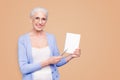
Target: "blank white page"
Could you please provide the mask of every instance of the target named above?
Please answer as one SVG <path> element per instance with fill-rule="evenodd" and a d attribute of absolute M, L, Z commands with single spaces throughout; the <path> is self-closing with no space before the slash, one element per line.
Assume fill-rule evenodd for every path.
<path fill-rule="evenodd" d="M 66 53 L 70 53 L 70 54 L 74 52 L 76 48 L 79 48 L 80 40 L 80 36 L 81 38 L 80 34 L 70 33 L 66 33 L 66 37 L 65 44 L 64 51 L 67 49 Z"/>

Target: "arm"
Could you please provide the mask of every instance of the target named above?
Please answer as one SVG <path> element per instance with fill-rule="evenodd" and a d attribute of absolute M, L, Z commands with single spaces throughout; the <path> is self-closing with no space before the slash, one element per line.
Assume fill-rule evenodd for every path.
<path fill-rule="evenodd" d="M 57 63 L 56 64 L 57 67 L 64 66 L 62 65 L 66 64 L 67 61 L 66 60 L 64 57 L 60 56 L 59 51 L 58 49 L 56 40 L 54 36 L 52 37 L 53 43 L 52 42 L 53 48 L 53 54 L 54 56 L 58 56 L 61 57 L 61 60 Z"/>
<path fill-rule="evenodd" d="M 74 53 L 71 54 L 66 57 L 66 61 L 68 62 L 74 58 L 76 58 L 80 57 L 81 53 L 81 48 L 80 50 L 79 48 L 75 50 Z"/>
<path fill-rule="evenodd" d="M 26 51 L 27 53 L 26 48 L 24 42 L 24 40 L 22 36 L 20 39 L 19 37 L 18 46 L 18 60 L 20 69 L 22 73 L 22 74 L 26 74 L 31 73 L 38 70 L 42 68 L 41 64 L 39 63 L 29 63 L 27 54 Z"/>
<path fill-rule="evenodd" d="M 60 61 L 62 58 L 62 56 L 55 56 L 51 57 L 48 59 L 42 62 L 41 65 L 43 67 L 47 66 L 51 64 L 55 64 L 59 62 L 60 62 Z"/>
<path fill-rule="evenodd" d="M 72 59 L 80 57 L 81 53 L 81 49 L 77 48 L 79 49 L 76 49 L 73 53 L 69 55 L 64 58 L 62 58 L 60 62 L 57 63 L 59 68 L 59 64 L 60 66 L 63 65 L 64 62 L 67 62 L 65 64 L 72 60 Z"/>

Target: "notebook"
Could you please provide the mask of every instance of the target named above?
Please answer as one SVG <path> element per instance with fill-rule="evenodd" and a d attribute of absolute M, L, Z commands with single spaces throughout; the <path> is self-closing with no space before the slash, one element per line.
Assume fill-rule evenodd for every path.
<path fill-rule="evenodd" d="M 75 50 L 75 49 L 79 48 L 80 40 L 81 35 L 80 34 L 72 33 L 66 33 L 66 37 L 65 42 L 64 51 L 66 51 L 66 53 L 72 54 Z"/>

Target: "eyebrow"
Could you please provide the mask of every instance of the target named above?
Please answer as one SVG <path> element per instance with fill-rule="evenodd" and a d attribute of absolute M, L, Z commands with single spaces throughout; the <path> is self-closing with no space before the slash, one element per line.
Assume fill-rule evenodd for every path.
<path fill-rule="evenodd" d="M 40 17 L 34 17 L 37 18 L 42 18 Z M 46 19 L 46 17 L 41 17 L 44 18 Z"/>

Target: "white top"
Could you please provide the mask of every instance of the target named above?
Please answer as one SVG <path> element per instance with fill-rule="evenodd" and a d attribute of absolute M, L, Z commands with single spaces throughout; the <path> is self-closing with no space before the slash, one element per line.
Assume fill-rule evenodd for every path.
<path fill-rule="evenodd" d="M 47 47 L 41 48 L 36 48 L 32 47 L 32 52 L 33 62 L 35 63 L 39 63 L 46 60 L 50 57 L 50 50 L 48 46 Z M 33 76 L 33 80 L 52 80 L 52 72 L 50 66 L 47 66 L 37 71 L 32 74 Z"/>

